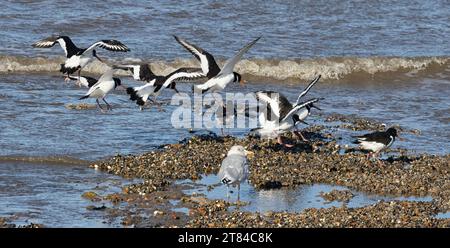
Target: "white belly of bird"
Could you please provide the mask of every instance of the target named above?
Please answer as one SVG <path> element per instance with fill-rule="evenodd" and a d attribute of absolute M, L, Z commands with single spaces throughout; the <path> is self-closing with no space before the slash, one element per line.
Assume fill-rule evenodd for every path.
<path fill-rule="evenodd" d="M 74 55 L 72 57 L 68 58 L 65 62 L 65 67 L 68 68 L 78 68 L 76 67 L 80 66 L 80 56 Z"/>
<path fill-rule="evenodd" d="M 274 121 L 267 121 L 261 129 L 257 129 L 258 134 L 263 138 L 276 138 L 280 135 L 292 130 L 293 126 L 293 124 L 289 122 L 283 122 L 279 125 Z"/>
<path fill-rule="evenodd" d="M 277 128 L 278 133 L 281 134 L 289 131 L 293 128 L 293 124 L 290 122 L 283 122 L 279 124 L 281 125 Z"/>
<path fill-rule="evenodd" d="M 373 151 L 371 152 L 375 152 L 375 153 L 380 151 L 386 147 L 385 145 L 381 143 L 365 141 L 361 141 L 361 144 L 360 144 L 363 149 Z"/>
<path fill-rule="evenodd" d="M 155 89 L 154 85 L 156 81 L 157 80 L 152 80 L 152 81 L 142 86 L 137 87 L 133 88 L 137 91 L 137 95 L 141 97 L 144 102 L 146 102 L 147 101 L 149 96 L 153 94 L 154 94 L 154 89 Z"/>
<path fill-rule="evenodd" d="M 90 97 L 99 99 L 100 98 L 104 98 L 110 91 L 114 89 L 115 84 L 114 81 L 104 81 L 106 82 L 102 82 L 90 95 Z"/>
<path fill-rule="evenodd" d="M 75 55 L 65 61 L 65 67 L 68 68 L 76 68 L 79 66 L 82 68 L 86 66 L 92 59 L 92 57 L 87 56 L 83 56 Z"/>
<path fill-rule="evenodd" d="M 227 85 L 233 81 L 234 77 L 234 75 L 232 74 L 230 74 L 223 77 L 218 78 L 216 84 L 217 85 L 216 88 L 218 88 L 220 91 L 224 89 Z"/>
<path fill-rule="evenodd" d="M 80 67 L 83 68 L 89 63 L 90 63 L 93 58 L 94 57 L 85 56 L 81 56 L 80 61 Z"/>
<path fill-rule="evenodd" d="M 298 114 L 300 120 L 304 120 L 308 117 L 309 113 L 307 109 L 302 109 L 296 113 Z"/>
<path fill-rule="evenodd" d="M 212 78 L 203 84 L 198 86 L 198 88 L 203 90 L 211 88 L 209 92 L 219 92 L 223 90 L 229 83 L 233 81 L 234 77 L 234 75 L 232 74 L 227 75 L 218 77 L 216 77 Z"/>

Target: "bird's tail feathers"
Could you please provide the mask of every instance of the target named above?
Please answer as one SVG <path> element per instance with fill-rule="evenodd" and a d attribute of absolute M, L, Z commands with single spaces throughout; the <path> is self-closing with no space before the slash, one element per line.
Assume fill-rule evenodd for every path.
<path fill-rule="evenodd" d="M 128 87 L 127 90 L 126 89 L 128 95 L 130 95 L 130 100 L 135 101 L 136 101 L 136 104 L 141 106 L 145 105 L 145 102 L 142 96 L 139 95 L 139 91 L 132 87 Z"/>
<path fill-rule="evenodd" d="M 80 66 L 72 68 L 68 67 L 67 67 L 63 64 L 61 64 L 60 71 L 61 72 L 64 74 L 71 74 L 75 73 L 79 68 L 80 70 Z"/>
<path fill-rule="evenodd" d="M 222 178 L 221 182 L 224 184 L 228 185 L 231 181 L 230 179 L 225 176 L 226 177 Z"/>

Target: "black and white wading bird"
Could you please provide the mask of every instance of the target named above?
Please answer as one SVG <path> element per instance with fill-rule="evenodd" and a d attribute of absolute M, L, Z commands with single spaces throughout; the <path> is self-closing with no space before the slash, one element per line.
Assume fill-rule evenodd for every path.
<path fill-rule="evenodd" d="M 250 151 L 246 151 L 244 147 L 239 145 L 238 145 L 231 147 L 231 148 L 222 162 L 220 169 L 218 173 L 218 177 L 221 182 L 227 186 L 227 197 L 229 200 L 229 186 L 231 185 L 235 186 L 236 184 L 238 188 L 238 202 L 240 199 L 240 184 L 245 181 L 248 177 L 249 172 L 247 156 L 251 157 L 254 153 Z"/>
<path fill-rule="evenodd" d="M 67 75 L 66 80 L 69 80 L 68 76 L 78 71 L 78 76 L 80 76 L 81 71 L 86 65 L 92 61 L 94 57 L 103 62 L 97 55 L 95 48 L 102 48 L 110 51 L 121 52 L 127 52 L 131 50 L 128 47 L 119 41 L 115 40 L 101 40 L 94 43 L 87 48 L 78 48 L 72 41 L 68 36 L 52 36 L 32 44 L 33 47 L 40 48 L 48 48 L 52 47 L 58 42 L 64 51 L 67 58 L 64 64 L 61 64 L 60 72 Z"/>
<path fill-rule="evenodd" d="M 234 72 L 234 68 L 241 58 L 245 52 L 246 52 L 262 37 L 259 37 L 248 44 L 238 51 L 238 53 L 231 58 L 226 61 L 222 69 L 218 66 L 213 56 L 209 53 L 203 49 L 184 40 L 176 36 L 174 36 L 178 43 L 179 43 L 197 58 L 201 64 L 201 68 L 204 74 L 208 79 L 205 83 L 198 85 L 194 85 L 194 91 L 197 90 L 203 94 L 206 92 L 221 92 L 229 83 L 234 82 L 244 83 L 244 81 L 239 73 Z"/>
<path fill-rule="evenodd" d="M 100 99 L 104 100 L 103 101 L 106 105 L 106 110 L 111 110 L 112 108 L 110 104 L 105 100 L 105 98 L 110 92 L 118 87 L 120 87 L 125 88 L 123 87 L 125 86 L 121 85 L 121 80 L 117 78 L 113 78 L 113 74 L 117 70 L 113 68 L 109 68 L 98 80 L 95 84 L 90 87 L 88 91 L 83 97 L 79 98 L 80 100 L 88 98 L 96 98 L 96 101 L 98 106 L 102 112 L 105 112 L 105 109 L 100 105 L 99 100 Z"/>
<path fill-rule="evenodd" d="M 160 104 L 156 102 L 156 98 L 161 92 L 164 88 L 168 88 L 172 89 L 177 93 L 179 93 L 176 87 L 176 81 L 182 81 L 198 79 L 203 78 L 204 76 L 200 68 L 180 68 L 176 70 L 165 76 L 155 75 L 151 70 L 149 64 L 144 64 L 140 65 L 122 65 L 116 66 L 117 68 L 130 71 L 135 79 L 139 81 L 144 81 L 149 82 L 144 85 L 136 87 L 131 87 L 127 88 L 127 92 L 130 96 L 130 100 L 135 101 L 137 105 L 139 105 L 142 111 L 144 106 L 147 102 L 149 96 L 153 96 L 155 98 L 150 100 L 155 103 L 159 105 L 158 106 L 162 111 Z"/>
<path fill-rule="evenodd" d="M 352 143 L 359 144 L 362 149 L 369 151 L 369 153 L 367 156 L 368 160 L 372 156 L 376 155 L 378 156 L 380 152 L 390 147 L 398 136 L 396 129 L 392 127 L 383 132 L 375 132 L 367 134 L 360 136 L 352 136 L 357 139 Z"/>
<path fill-rule="evenodd" d="M 297 125 L 300 123 L 308 124 L 304 120 L 310 115 L 312 107 L 321 110 L 321 109 L 314 105 L 316 103 L 324 98 L 315 98 L 301 103 L 301 98 L 320 80 L 320 75 L 308 84 L 305 90 L 300 93 L 295 104 L 291 104 L 285 96 L 277 92 L 269 91 L 259 91 L 255 93 L 257 99 L 267 106 L 267 111 L 260 111 L 259 105 L 257 109 L 258 116 L 261 127 L 257 128 L 251 130 L 250 135 L 268 138 L 277 138 L 278 143 L 287 147 L 291 147 L 294 145 L 287 144 L 283 141 L 282 134 L 291 131 L 298 137 L 304 141 L 308 141 L 301 132 L 296 129 Z"/>

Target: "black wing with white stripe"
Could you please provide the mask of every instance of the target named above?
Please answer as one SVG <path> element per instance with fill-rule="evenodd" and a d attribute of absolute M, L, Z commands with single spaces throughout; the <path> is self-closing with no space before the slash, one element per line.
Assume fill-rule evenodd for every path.
<path fill-rule="evenodd" d="M 309 92 L 310 89 L 318 82 L 321 77 L 321 75 L 319 75 L 311 81 L 306 88 L 302 91 L 298 97 L 297 102 L 296 100 L 296 104 L 299 104 L 300 103 L 300 99 Z"/>
<path fill-rule="evenodd" d="M 110 51 L 121 52 L 127 52 L 131 50 L 125 45 L 119 41 L 115 40 L 102 40 L 97 42 L 96 42 L 89 47 L 84 51 L 84 53 L 92 51 L 93 49 L 97 47 L 105 49 Z"/>
<path fill-rule="evenodd" d="M 164 81 L 163 87 L 167 87 L 171 85 L 176 81 L 185 80 L 189 79 L 190 80 L 204 78 L 205 76 L 203 72 L 200 68 L 179 68 L 166 76 L 165 83 Z"/>
<path fill-rule="evenodd" d="M 282 116 L 281 121 L 285 121 L 287 119 L 292 117 L 292 115 L 301 109 L 307 107 L 307 106 L 312 107 L 314 103 L 319 102 L 317 101 L 322 100 L 319 98 L 316 98 L 309 100 L 299 104 L 296 104 L 286 115 Z"/>
<path fill-rule="evenodd" d="M 214 58 L 212 55 L 203 49 L 184 40 L 176 36 L 174 36 L 174 37 L 179 44 L 180 44 L 191 53 L 200 61 L 202 70 L 203 72 L 209 79 L 219 74 L 220 70 L 221 71 Z"/>
<path fill-rule="evenodd" d="M 115 65 L 115 68 L 130 71 L 134 79 L 140 81 L 144 81 L 149 82 L 156 78 L 157 76 L 151 71 L 150 66 L 149 64 L 136 64 L 134 65 Z"/>
<path fill-rule="evenodd" d="M 67 58 L 68 58 L 78 53 L 81 49 L 76 46 L 68 36 L 52 36 L 47 38 L 46 38 L 36 42 L 32 44 L 33 47 L 38 48 L 48 48 L 52 47 L 57 43 L 59 43 L 65 53 Z"/>
<path fill-rule="evenodd" d="M 79 81 L 81 85 L 85 86 L 85 87 L 89 88 L 96 84 L 97 83 L 97 79 L 91 77 L 85 76 L 76 77 L 74 76 L 69 75 L 68 78 L 75 81 Z"/>
<path fill-rule="evenodd" d="M 220 74 L 224 75 L 233 73 L 235 65 L 237 64 L 244 54 L 245 53 L 258 41 L 261 37 L 256 38 L 256 39 L 249 43 L 239 50 L 237 54 L 236 54 L 231 58 L 226 61 L 223 67 L 220 72 Z"/>
<path fill-rule="evenodd" d="M 283 95 L 277 92 L 271 91 L 259 91 L 255 93 L 257 99 L 266 103 L 268 108 L 267 109 L 268 113 L 266 119 L 270 121 L 275 120 L 275 118 L 281 118 L 289 113 L 289 112 L 293 107 L 292 105 L 287 98 Z"/>

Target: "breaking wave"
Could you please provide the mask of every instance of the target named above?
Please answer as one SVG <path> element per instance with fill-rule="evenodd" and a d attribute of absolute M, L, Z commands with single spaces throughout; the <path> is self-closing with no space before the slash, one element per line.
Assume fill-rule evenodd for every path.
<path fill-rule="evenodd" d="M 286 80 L 308 80 L 312 78 L 317 74 L 321 74 L 323 79 L 336 80 L 346 78 L 353 75 L 364 74 L 374 75 L 384 73 L 402 73 L 431 72 L 450 66 L 450 57 L 332 57 L 328 58 L 320 58 L 289 60 L 275 59 L 244 59 L 237 64 L 235 70 L 246 76 L 248 78 L 262 80 L 266 79 L 283 81 Z M 61 64 L 65 59 L 61 57 L 36 57 L 32 58 L 17 56 L 0 55 L 0 73 L 4 74 L 9 73 L 58 73 Z M 143 61 L 139 59 L 128 58 L 120 61 L 111 59 L 108 63 L 128 64 L 133 63 L 141 63 L 146 62 L 150 63 L 155 73 L 160 74 L 166 74 L 180 67 L 198 67 L 199 65 L 195 59 L 176 59 L 172 62 L 162 61 Z M 93 74 L 100 74 L 106 69 L 106 65 L 95 61 L 82 70 L 86 73 Z M 118 75 L 126 75 L 126 72 L 119 72 Z M 223 65 L 224 61 L 218 61 L 219 65 Z"/>

